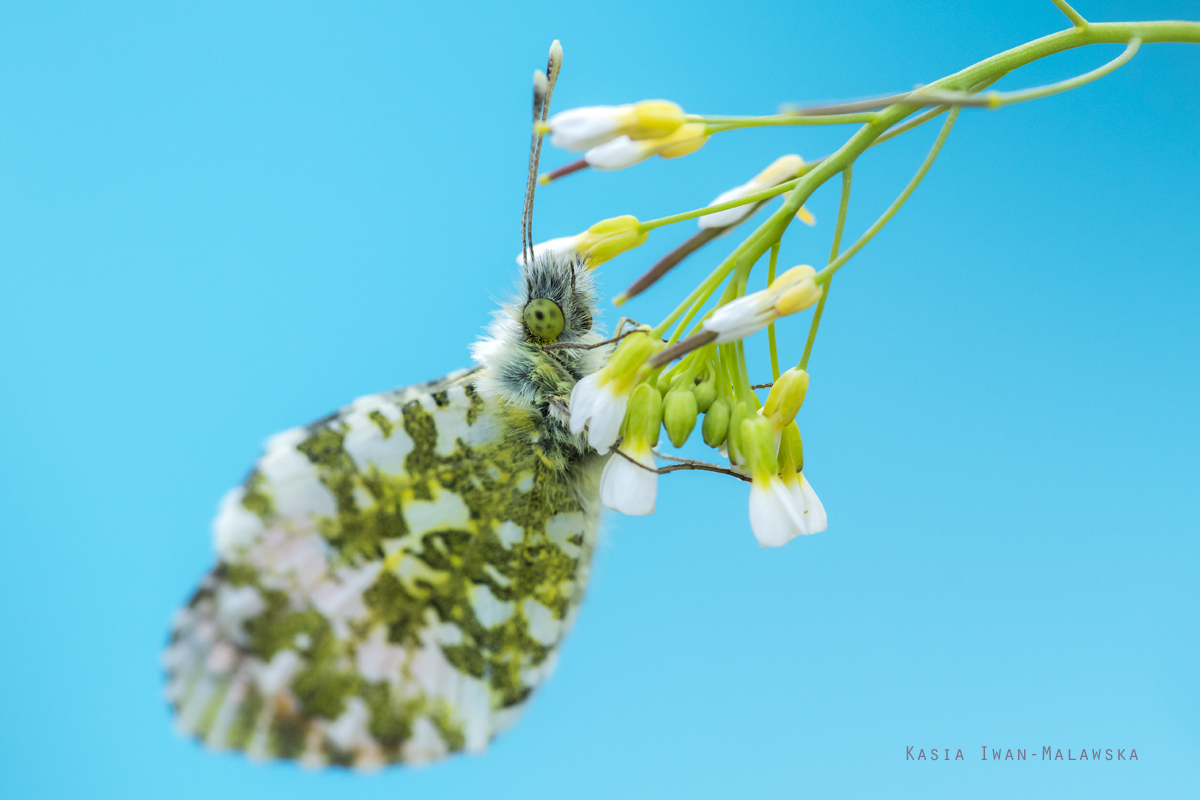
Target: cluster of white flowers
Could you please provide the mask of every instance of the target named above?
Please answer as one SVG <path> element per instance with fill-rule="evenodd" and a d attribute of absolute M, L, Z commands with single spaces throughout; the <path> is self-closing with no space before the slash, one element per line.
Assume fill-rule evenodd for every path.
<path fill-rule="evenodd" d="M 716 346 L 742 340 L 782 317 L 807 309 L 823 296 L 814 268 L 801 264 L 782 273 L 765 289 L 722 303 L 701 322 L 707 343 L 670 371 L 651 360 L 665 345 L 648 327 L 626 335 L 604 368 L 579 380 L 570 397 L 570 429 L 608 458 L 601 477 L 600 494 L 603 505 L 629 515 L 649 515 L 655 511 L 658 477 L 654 448 L 664 427 L 676 447 L 686 442 L 702 413 L 704 441 L 729 457 L 730 470 L 751 480 L 748 520 L 761 547 L 781 546 L 795 537 L 826 529 L 825 509 L 803 473 L 802 443 L 795 420 L 810 381 L 804 369 L 788 370 L 775 381 L 763 408 L 747 386 L 735 387 Z M 585 154 L 582 160 L 555 174 L 563 174 L 588 166 L 600 170 L 622 170 L 655 155 L 669 159 L 695 152 L 709 139 L 708 125 L 684 114 L 680 106 L 664 101 L 646 101 L 632 105 L 583 107 L 555 114 L 537 127 L 558 147 Z M 648 228 L 630 215 L 600 221 L 582 233 L 536 244 L 533 253 L 576 254 L 593 267 L 646 242 Z M 784 155 L 746 183 L 718 195 L 708 207 L 746 200 L 739 205 L 699 215 L 700 228 L 727 231 L 749 217 L 764 201 L 760 194 L 778 188 L 804 174 L 805 162 L 797 155 Z M 796 217 L 812 225 L 812 218 L 802 206 Z"/>

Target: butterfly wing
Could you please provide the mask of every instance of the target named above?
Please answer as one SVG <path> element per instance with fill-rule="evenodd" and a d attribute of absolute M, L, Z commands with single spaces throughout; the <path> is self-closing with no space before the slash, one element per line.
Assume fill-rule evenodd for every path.
<path fill-rule="evenodd" d="M 457 751 L 482 752 L 493 737 L 515 721 L 533 690 L 549 675 L 582 595 L 596 534 L 598 510 L 576 476 L 555 469 L 507 433 L 514 420 L 489 405 L 474 388 L 477 370 L 392 392 L 367 396 L 322 421 L 273 436 L 245 484 L 226 494 L 213 527 L 220 561 L 177 617 L 166 654 L 167 692 L 181 728 L 216 749 L 239 749 L 254 757 L 371 768 L 397 762 L 424 763 Z"/>

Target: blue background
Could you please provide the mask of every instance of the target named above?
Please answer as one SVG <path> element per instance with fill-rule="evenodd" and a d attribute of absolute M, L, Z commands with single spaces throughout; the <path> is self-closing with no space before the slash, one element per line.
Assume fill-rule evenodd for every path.
<path fill-rule="evenodd" d="M 0 490 L 0 794 L 7 798 L 82 797 L 832 797 L 1176 797 L 1200 793 L 1197 586 L 1198 377 L 1200 47 L 1152 44 L 1113 76 L 1070 94 L 997 112 L 965 111 L 932 172 L 897 218 L 837 278 L 810 367 L 814 381 L 801 419 L 809 476 L 829 511 L 830 530 L 778 550 L 758 550 L 747 526 L 745 485 L 714 475 L 664 477 L 653 518 L 609 518 L 590 594 L 555 675 L 520 724 L 484 757 L 363 777 L 209 754 L 171 732 L 158 661 L 171 615 L 213 560 L 208 526 L 221 492 L 241 479 L 267 434 L 313 419 L 359 395 L 434 377 L 468 363 L 466 349 L 515 280 L 530 74 L 556 36 L 567 52 L 556 108 L 666 96 L 704 114 L 770 113 L 780 101 L 815 102 L 904 90 L 1066 25 L 1045 2 L 610 2 L 602 4 L 49 3 L 0 5 Z M 650 218 L 700 206 L 785 152 L 830 153 L 851 130 L 807 128 L 724 133 L 695 155 L 614 174 L 580 174 L 539 192 L 537 239 L 569 234 L 616 213 Z M 931 125 L 872 151 L 858 162 L 846 243 L 874 220 L 913 173 L 937 131 Z M 824 263 L 838 203 L 836 180 L 811 199 L 818 227 L 793 226 L 783 245 L 783 264 Z M 716 243 L 627 310 L 654 321 L 736 241 Z M 689 223 L 664 230 L 600 272 L 609 297 L 695 228 Z M 1060 55 L 1010 76 L 999 88 L 1030 86 L 1088 70 L 1120 52 L 1111 45 Z M 1094 20 L 1200 17 L 1197 2 L 1079 0 Z M 1042 748 L 1137 748 L 1138 762 L 1041 763 Z M 905 762 L 907 747 L 963 749 L 964 762 Z M 980 762 L 982 746 L 1030 749 L 1029 763 Z M 784 352 L 799 355 L 808 315 L 780 326 Z M 548 148 L 548 168 L 570 157 Z"/>

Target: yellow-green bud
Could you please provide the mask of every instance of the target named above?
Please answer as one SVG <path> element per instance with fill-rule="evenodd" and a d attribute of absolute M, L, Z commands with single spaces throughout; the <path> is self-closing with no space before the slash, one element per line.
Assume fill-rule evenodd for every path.
<path fill-rule="evenodd" d="M 801 436 L 797 425 L 793 422 L 784 428 L 780 442 L 779 455 L 779 466 L 786 478 L 788 473 L 799 473 L 803 468 L 803 449 Z"/>
<path fill-rule="evenodd" d="M 764 479 L 777 474 L 779 470 L 776 454 L 774 434 L 767 419 L 756 414 L 741 421 L 739 438 L 751 477 L 757 480 Z"/>
<path fill-rule="evenodd" d="M 660 157 L 667 159 L 681 157 L 696 151 L 702 147 L 709 138 L 706 126 L 702 123 L 689 123 L 681 126 L 668 136 L 658 140 L 654 145 Z"/>
<path fill-rule="evenodd" d="M 728 400 L 722 397 L 717 397 L 706 411 L 702 427 L 703 442 L 714 448 L 720 447 L 726 441 L 730 418 L 730 406 Z"/>
<path fill-rule="evenodd" d="M 644 363 L 662 347 L 662 343 L 650 334 L 648 330 L 642 333 L 633 333 L 625 337 L 611 358 L 606 368 L 610 380 L 635 375 Z"/>
<path fill-rule="evenodd" d="M 773 384 L 763 409 L 763 416 L 769 419 L 777 431 L 793 422 L 805 398 L 809 383 L 809 376 L 806 371 L 796 368 L 792 368 L 783 373 Z"/>
<path fill-rule="evenodd" d="M 717 396 L 717 390 L 715 378 L 715 374 L 705 371 L 707 373 L 701 383 L 693 385 L 691 389 L 696 398 L 698 410 L 702 412 L 707 412 Z"/>
<path fill-rule="evenodd" d="M 624 424 L 626 438 L 646 441 L 652 446 L 656 445 L 662 420 L 662 398 L 658 390 L 647 382 L 643 382 L 634 389 L 629 399 Z"/>
<path fill-rule="evenodd" d="M 664 403 L 663 422 L 672 443 L 675 447 L 680 447 L 686 442 L 695 426 L 698 413 L 697 401 L 694 394 L 687 388 L 671 390 L 666 396 Z"/>
<path fill-rule="evenodd" d="M 731 413 L 728 438 L 728 453 L 731 464 L 744 464 L 745 458 L 741 442 L 742 422 L 752 416 L 757 417 L 757 413 L 748 402 L 742 401 L 735 404 Z"/>
<path fill-rule="evenodd" d="M 651 100 L 635 103 L 630 110 L 630 118 L 622 127 L 622 132 L 629 136 L 631 140 L 655 139 L 668 136 L 685 123 L 686 117 L 681 107 L 672 102 L 661 100 Z"/>
<path fill-rule="evenodd" d="M 624 215 L 596 222 L 582 236 L 576 247 L 585 255 L 588 267 L 592 269 L 626 251 L 639 246 L 647 240 L 649 234 L 640 230 L 639 219 L 630 215 Z"/>

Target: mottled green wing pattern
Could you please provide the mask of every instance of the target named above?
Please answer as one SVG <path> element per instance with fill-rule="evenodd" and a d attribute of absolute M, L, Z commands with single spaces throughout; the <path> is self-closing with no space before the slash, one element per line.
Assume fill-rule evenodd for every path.
<path fill-rule="evenodd" d="M 407 389 L 361 398 L 328 419 L 273 436 L 246 483 L 225 496 L 213 528 L 220 561 L 176 619 L 166 655 L 167 693 L 181 728 L 216 749 L 239 749 L 256 758 L 289 758 L 316 766 L 331 764 L 369 769 L 393 762 L 423 763 L 457 751 L 482 752 L 492 738 L 515 720 L 532 691 L 549 675 L 582 595 L 595 538 L 598 510 L 579 487 L 594 479 L 594 464 L 576 465 L 574 472 L 558 470 L 508 430 L 529 420 L 488 403 L 474 389 L 478 369 Z"/>

